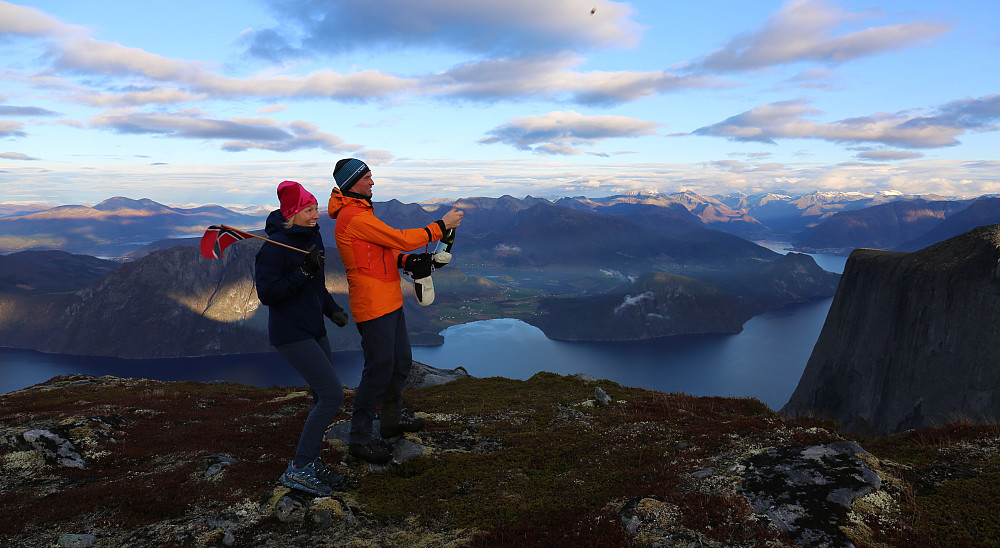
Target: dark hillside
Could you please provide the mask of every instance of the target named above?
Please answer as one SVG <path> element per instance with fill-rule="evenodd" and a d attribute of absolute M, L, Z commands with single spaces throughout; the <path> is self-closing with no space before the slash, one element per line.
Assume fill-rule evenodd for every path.
<path fill-rule="evenodd" d="M 100 259 L 86 255 L 75 255 L 61 251 L 27 251 L 0 256 L 0 292 L 29 293 L 56 293 L 79 290 L 105 277 L 120 265 L 116 262 Z"/>
<path fill-rule="evenodd" d="M 840 434 L 833 423 L 784 419 L 756 400 L 659 393 L 586 377 L 540 373 L 527 380 L 467 378 L 405 391 L 406 404 L 429 423 L 424 431 L 394 440 L 394 462 L 371 467 L 348 455 L 342 436 L 354 395 L 350 389 L 321 452 L 325 462 L 346 479 L 329 497 L 313 498 L 280 486 L 276 479 L 287 464 L 311 402 L 305 388 L 258 388 L 226 383 L 169 382 L 80 376 L 62 377 L 0 398 L 0 544 L 30 548 L 58 546 L 249 546 L 269 548 L 296 546 L 579 546 L 606 547 L 663 546 L 753 548 L 872 546 L 993 546 L 1000 532 L 995 518 L 1000 428 L 959 423 L 885 438 L 852 440 Z"/>
<path fill-rule="evenodd" d="M 903 200 L 862 209 L 836 213 L 824 222 L 797 235 L 792 242 L 796 248 L 804 250 L 848 250 L 859 248 L 892 249 L 906 241 L 915 239 L 927 233 L 943 222 L 951 215 L 965 208 L 966 202 L 911 200 Z"/>
<path fill-rule="evenodd" d="M 902 251 L 915 251 L 969 231 L 975 228 L 989 225 L 1000 224 L 1000 198 L 979 198 L 970 204 L 963 202 L 967 207 L 954 213 L 926 233 L 909 241 L 900 244 L 895 250 Z"/>

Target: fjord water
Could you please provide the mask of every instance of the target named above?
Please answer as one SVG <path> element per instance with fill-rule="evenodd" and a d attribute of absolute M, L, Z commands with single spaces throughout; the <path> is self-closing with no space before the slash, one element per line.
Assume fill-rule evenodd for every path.
<path fill-rule="evenodd" d="M 637 342 L 566 342 L 549 340 L 540 330 L 518 320 L 502 319 L 459 325 L 445 329 L 442 347 L 413 347 L 414 359 L 435 367 L 449 369 L 462 366 L 474 377 L 500 376 L 525 380 L 541 370 L 563 374 L 586 373 L 627 386 L 636 386 L 666 392 L 683 392 L 693 395 L 744 396 L 755 397 L 777 410 L 788 400 L 797 383 L 820 332 L 833 298 L 827 298 L 767 312 L 749 320 L 740 334 L 687 336 Z M 0 394 L 42 382 L 54 376 L 75 373 L 153 378 L 161 380 L 232 381 L 258 386 L 300 386 L 304 384 L 296 372 L 275 353 L 193 358 L 138 360 L 45 354 L 31 351 L 0 349 Z M 358 386 L 363 362 L 360 352 L 338 352 L 334 358 L 341 381 L 350 387 Z M 833 272 L 842 272 L 846 257 L 813 254 L 820 267 Z"/>

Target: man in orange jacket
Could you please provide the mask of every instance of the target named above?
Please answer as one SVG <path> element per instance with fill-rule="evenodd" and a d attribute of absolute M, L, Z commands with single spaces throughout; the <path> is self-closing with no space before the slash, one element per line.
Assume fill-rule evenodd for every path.
<path fill-rule="evenodd" d="M 336 244 L 345 268 L 349 287 L 350 308 L 361 337 L 364 361 L 361 381 L 356 391 L 349 440 L 349 452 L 356 457 L 375 463 L 385 463 L 391 459 L 391 447 L 383 440 L 423 429 L 424 419 L 401 416 L 401 392 L 411 368 L 411 350 L 402 308 L 403 302 L 399 270 L 430 273 L 431 257 L 429 253 L 409 254 L 405 252 L 441 239 L 446 230 L 458 227 L 464 214 L 454 207 L 439 220 L 422 228 L 396 230 L 375 217 L 371 200 L 374 183 L 369 167 L 361 160 L 349 158 L 338 161 L 333 173 L 338 188 L 332 190 L 329 202 L 329 215 L 336 220 L 335 232 Z M 380 438 L 373 431 L 374 407 L 381 402 Z"/>

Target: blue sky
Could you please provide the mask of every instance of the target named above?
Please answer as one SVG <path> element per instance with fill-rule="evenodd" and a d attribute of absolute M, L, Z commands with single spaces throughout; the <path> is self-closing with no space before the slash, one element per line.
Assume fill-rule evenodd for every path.
<path fill-rule="evenodd" d="M 276 184 L 285 179 L 300 181 L 323 201 L 330 191 L 332 165 L 342 157 L 361 157 L 373 167 L 375 200 L 415 201 L 480 196 L 605 196 L 629 191 L 729 193 L 893 190 L 967 197 L 1000 192 L 1000 3 L 980 1 L 743 1 L 471 0 L 254 0 L 42 1 L 11 3 L 0 0 L 0 203 L 92 204 L 113 196 L 148 198 L 167 204 L 274 205 Z"/>

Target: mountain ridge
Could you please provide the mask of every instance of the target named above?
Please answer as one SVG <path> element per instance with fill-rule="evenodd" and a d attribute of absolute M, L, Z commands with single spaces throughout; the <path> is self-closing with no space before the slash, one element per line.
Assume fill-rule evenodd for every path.
<path fill-rule="evenodd" d="M 992 225 L 978 228 L 915 252 L 899 252 L 865 249 L 854 250 L 848 261 L 823 328 L 796 389 L 781 412 L 788 416 L 820 416 L 837 420 L 846 429 L 869 433 L 890 433 L 939 424 L 961 415 L 974 421 L 995 420 L 1000 414 L 1000 374 L 995 366 L 1000 357 L 995 343 L 1000 337 L 1000 322 L 995 320 L 1000 304 L 1000 225 Z"/>

